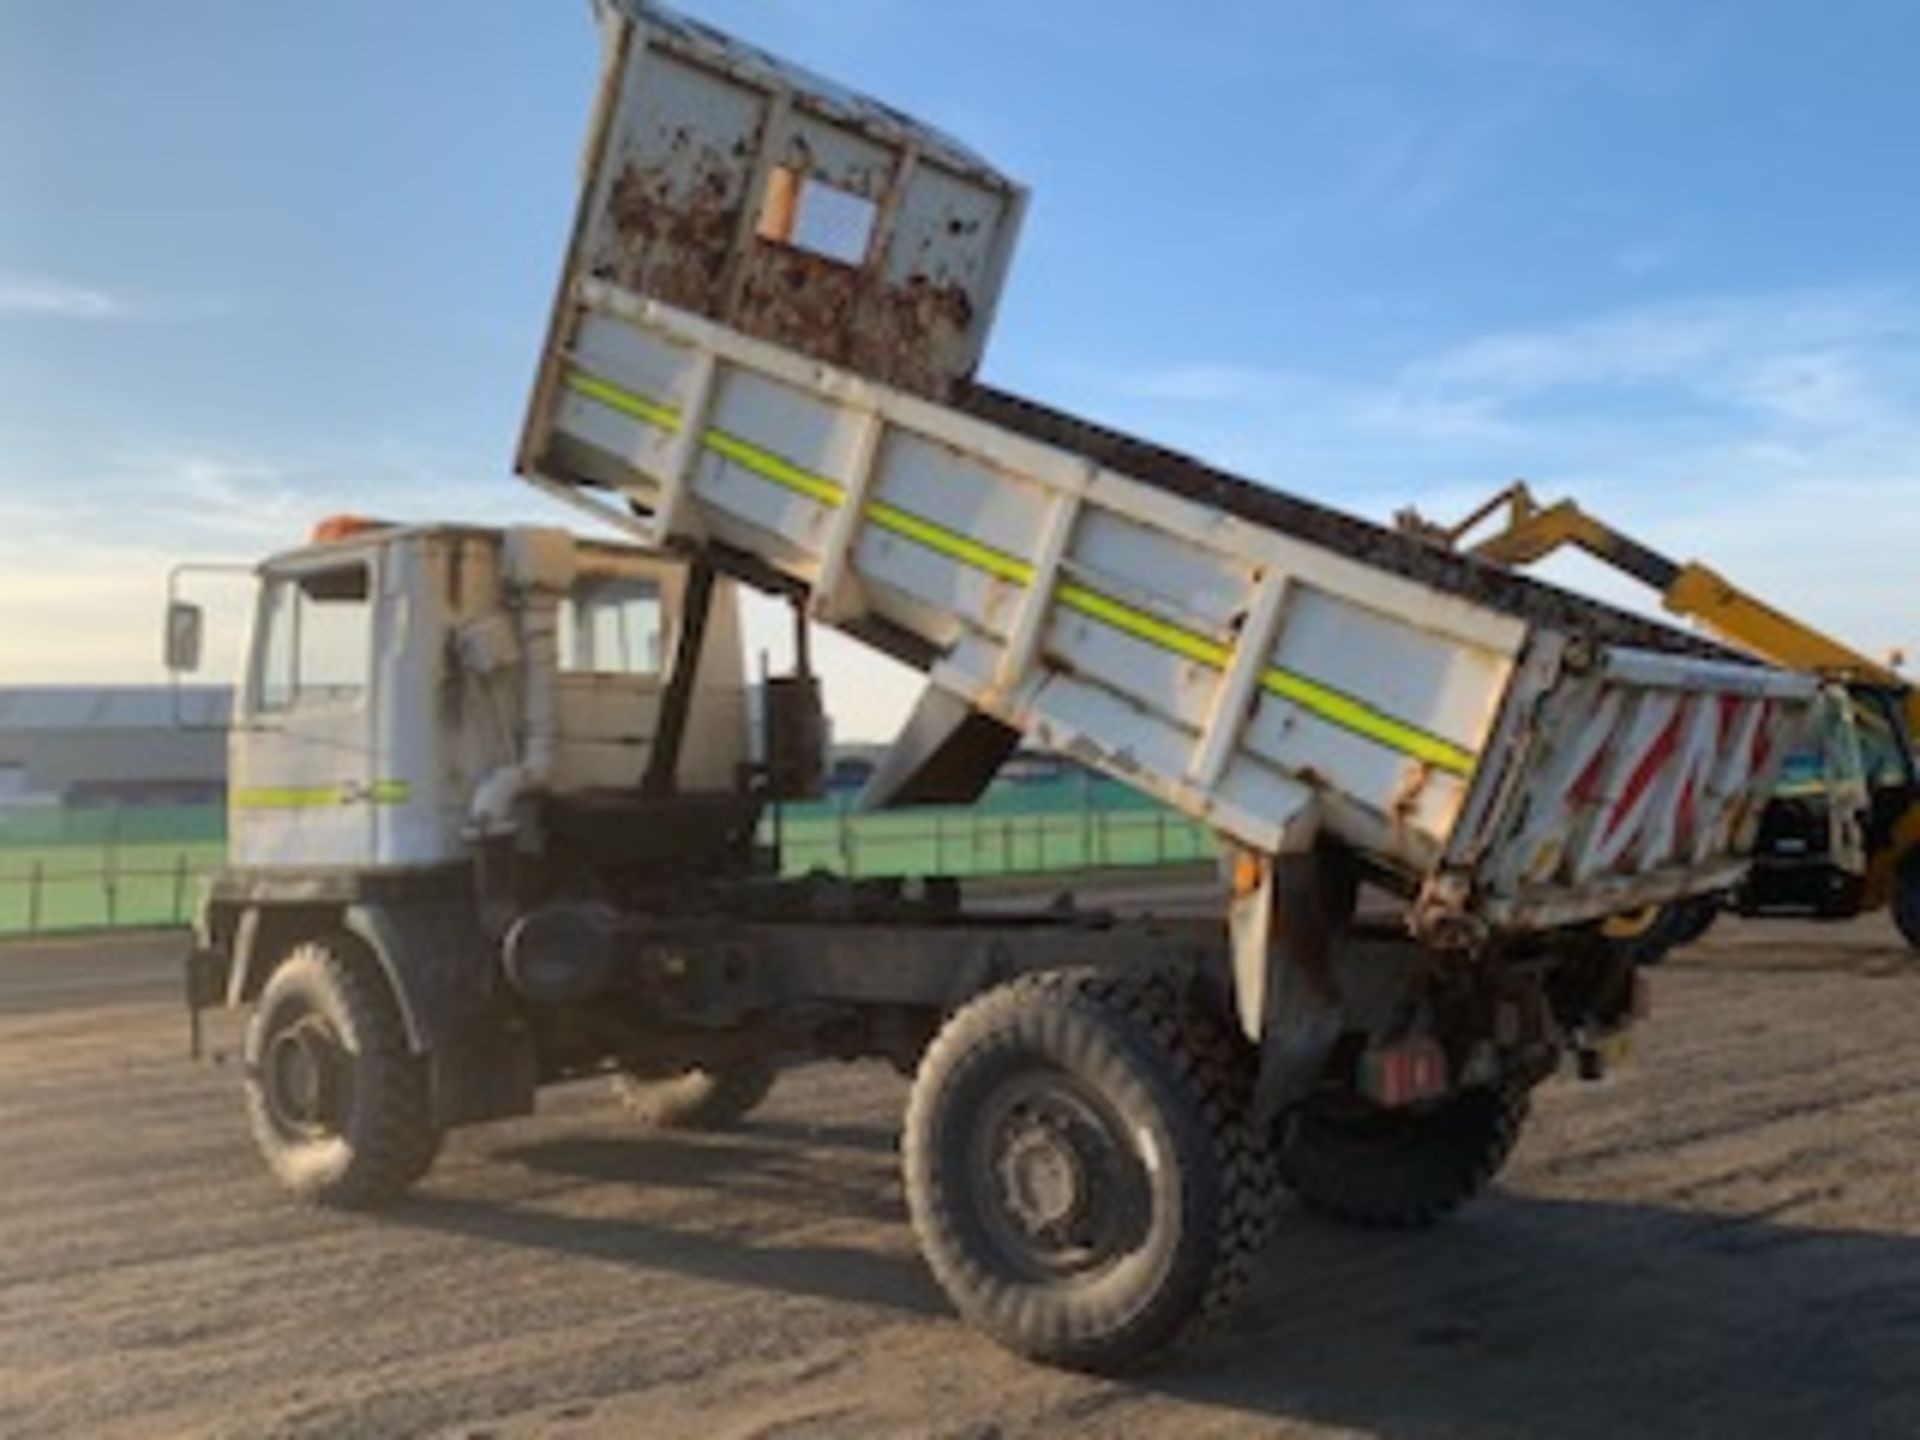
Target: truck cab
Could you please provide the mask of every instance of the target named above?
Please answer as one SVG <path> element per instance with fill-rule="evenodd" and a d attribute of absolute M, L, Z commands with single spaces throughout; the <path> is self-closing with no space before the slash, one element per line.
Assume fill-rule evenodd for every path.
<path fill-rule="evenodd" d="M 537 1083 L 614 1065 L 622 1040 L 583 1036 L 515 993 L 505 953 L 520 955 L 524 987 L 574 994 L 595 981 L 579 970 L 606 947 L 545 943 L 539 917 L 602 920 L 613 902 L 695 908 L 719 886 L 764 874 L 774 859 L 756 838 L 769 772 L 754 754 L 734 585 L 686 559 L 548 530 L 389 524 L 349 517 L 323 521 L 308 543 L 260 563 L 229 737 L 229 856 L 203 903 L 187 983 L 197 1031 L 201 1009 L 253 1007 L 246 1044 L 256 1134 L 281 1177 L 295 1189 L 350 1197 L 405 1181 L 413 1163 L 354 1167 L 345 1145 L 324 1165 L 312 1155 L 347 1055 L 386 1045 L 416 1091 L 411 1134 L 530 1109 Z M 177 672 L 196 665 L 202 623 L 196 608 L 176 602 L 168 613 L 169 663 Z M 786 706 L 762 731 L 819 737 L 789 685 L 772 687 Z M 274 988 L 291 975 L 302 995 L 280 1004 Z"/>
<path fill-rule="evenodd" d="M 629 547 L 581 541 L 557 531 L 494 531 L 446 525 L 406 527 L 337 521 L 320 527 L 321 540 L 263 563 L 229 748 L 231 866 L 264 879 L 310 872 L 375 871 L 398 876 L 468 862 L 478 839 L 510 829 L 536 778 L 543 796 L 579 799 L 635 787 L 654 764 L 673 650 L 688 598 L 688 566 Z M 690 687 L 671 789 L 709 794 L 733 793 L 748 759 L 748 712 L 735 597 L 729 583 L 715 580 L 705 619 L 709 637 Z M 542 775 L 523 774 L 526 748 Z"/>

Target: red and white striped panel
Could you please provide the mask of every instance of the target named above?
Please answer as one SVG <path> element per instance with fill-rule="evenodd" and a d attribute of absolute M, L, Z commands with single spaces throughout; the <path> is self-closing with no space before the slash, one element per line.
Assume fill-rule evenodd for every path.
<path fill-rule="evenodd" d="M 1521 888 L 1558 883 L 1579 886 L 1608 875 L 1642 875 L 1672 865 L 1695 866 L 1736 853 L 1746 842 L 1746 826 L 1762 797 L 1756 784 L 1773 752 L 1782 707 L 1770 697 L 1625 687 L 1593 681 L 1563 691 L 1542 719 L 1547 757 L 1529 785 L 1514 847 Z"/>

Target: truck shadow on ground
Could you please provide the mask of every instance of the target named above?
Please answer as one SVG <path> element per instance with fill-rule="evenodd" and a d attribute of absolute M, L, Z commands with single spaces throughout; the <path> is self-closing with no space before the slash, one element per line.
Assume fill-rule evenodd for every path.
<path fill-rule="evenodd" d="M 547 1188 L 514 1203 L 424 1192 L 391 1213 L 398 1222 L 496 1243 L 553 1251 L 704 1279 L 937 1316 L 947 1312 L 942 1296 L 912 1256 L 814 1239 L 806 1232 L 824 1225 L 843 1231 L 848 1220 L 866 1223 L 911 1244 L 889 1134 L 860 1127 L 823 1127 L 765 1121 L 735 1136 L 653 1134 L 642 1138 L 581 1134 L 544 1139 L 491 1152 L 490 1160 L 519 1166 Z M 606 1185 L 628 1187 L 650 1201 L 612 1214 L 581 1215 L 555 1209 L 551 1201 Z M 661 1194 L 678 1196 L 675 1214 L 656 1219 Z"/>
<path fill-rule="evenodd" d="M 1358 1428 L 1389 1436 L 1920 1435 L 1920 1238 L 1802 1228 L 1761 1215 L 1728 1215 L 1586 1200 L 1546 1200 L 1499 1192 L 1430 1234 L 1384 1235 L 1347 1230 L 1289 1208 L 1251 1296 L 1223 1338 L 1158 1375 L 1151 1387 L 1204 1404 Z"/>
<path fill-rule="evenodd" d="M 1920 1238 L 1797 1227 L 1768 1217 L 1494 1193 L 1434 1233 L 1406 1235 L 1355 1232 L 1316 1219 L 1288 1203 L 1251 1295 L 1222 1333 L 1176 1351 L 1138 1381 L 1092 1381 L 1064 1407 L 1077 1422 L 1155 1394 L 1242 1415 L 1352 1427 L 1390 1436 L 1920 1435 Z M 889 1134 L 857 1127 L 824 1143 L 819 1130 L 765 1121 L 731 1137 L 572 1135 L 491 1152 L 552 1189 L 521 1203 L 423 1197 L 395 1217 L 425 1228 L 731 1283 L 945 1318 L 951 1311 L 911 1250 Z M 550 1208 L 552 1196 L 607 1185 L 637 1187 L 647 1202 L 592 1218 Z M 839 1220 L 887 1226 L 852 1243 L 821 1244 L 807 1232 Z M 656 1220 L 661 1192 L 678 1192 L 680 1210 Z M 978 1339 L 982 1365 L 1013 1364 Z"/>

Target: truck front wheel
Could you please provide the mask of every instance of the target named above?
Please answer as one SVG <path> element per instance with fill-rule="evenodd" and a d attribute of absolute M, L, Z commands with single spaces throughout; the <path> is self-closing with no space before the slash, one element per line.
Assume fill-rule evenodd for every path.
<path fill-rule="evenodd" d="M 624 1074 L 615 1077 L 615 1090 L 624 1104 L 647 1128 L 708 1131 L 728 1129 L 742 1120 L 767 1098 L 777 1079 L 777 1069 L 764 1060 L 744 1060 L 721 1066 L 692 1068 L 680 1075 L 664 1079 L 647 1079 Z"/>
<path fill-rule="evenodd" d="M 1247 1125 L 1248 1067 L 1232 1042 L 1161 983 L 1077 970 L 1025 976 L 975 998 L 947 1023 L 923 1059 L 910 1098 L 903 1145 L 906 1195 L 923 1252 L 941 1286 L 966 1319 L 1011 1350 L 1036 1360 L 1096 1371 L 1120 1370 L 1174 1339 L 1192 1321 L 1223 1312 L 1243 1286 L 1272 1211 L 1270 1162 Z"/>
<path fill-rule="evenodd" d="M 1510 1083 L 1461 1091 L 1432 1106 L 1403 1110 L 1382 1109 L 1353 1096 L 1315 1095 L 1282 1117 L 1277 1131 L 1280 1178 L 1308 1208 L 1338 1220 L 1369 1227 L 1411 1229 L 1429 1226 L 1482 1190 L 1508 1159 L 1519 1137 L 1529 1107 L 1530 1091 L 1524 1084 Z"/>
<path fill-rule="evenodd" d="M 411 1052 L 397 1006 L 379 966 L 349 941 L 323 940 L 298 944 L 276 968 L 259 997 L 246 1030 L 244 1046 L 246 1100 L 253 1135 L 271 1171 L 291 1193 L 312 1203 L 364 1209 L 400 1195 L 426 1173 L 437 1153 L 441 1137 L 432 1117 L 426 1062 Z"/>

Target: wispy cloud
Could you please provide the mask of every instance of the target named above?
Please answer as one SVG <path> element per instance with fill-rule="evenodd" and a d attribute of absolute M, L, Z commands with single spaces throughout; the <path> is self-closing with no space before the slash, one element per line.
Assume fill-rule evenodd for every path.
<path fill-rule="evenodd" d="M 1705 298 L 1629 308 L 1542 327 L 1484 333 L 1392 362 L 1379 373 L 1329 378 L 1306 369 L 1199 360 L 1118 374 L 1102 387 L 1131 402 L 1182 411 L 1252 412 L 1265 424 L 1287 409 L 1323 433 L 1372 431 L 1376 438 L 1424 442 L 1443 437 L 1477 445 L 1564 454 L 1569 438 L 1585 443 L 1609 428 L 1631 439 L 1684 419 L 1761 450 L 1821 434 L 1847 438 L 1851 448 L 1893 432 L 1904 441 L 1920 424 L 1920 302 L 1897 292 L 1815 291 L 1778 295 Z M 1083 382 L 1102 373 L 1088 366 Z"/>
<path fill-rule="evenodd" d="M 557 520 L 540 499 L 474 458 L 394 438 L 373 437 L 323 451 L 280 451 L 209 438 L 99 444 L 15 428 L 0 432 L 0 636 L 0 681 L 129 681 L 159 678 L 155 632 L 169 567 L 183 560 L 251 561 L 301 543 L 315 521 L 330 513 L 353 512 L 400 520 L 450 518 L 499 523 Z M 238 638 L 238 614 L 229 606 L 214 652 Z M 199 599 L 237 601 L 232 588 Z"/>
<path fill-rule="evenodd" d="M 1813 372 L 1874 362 L 1908 365 L 1920 349 L 1920 308 L 1900 295 L 1852 291 L 1817 291 L 1777 295 L 1687 300 L 1633 308 L 1550 327 L 1494 333 L 1470 339 L 1409 367 L 1405 380 L 1442 389 L 1476 391 L 1506 399 L 1593 387 L 1664 386 L 1702 396 L 1749 401 L 1764 409 Z"/>
<path fill-rule="evenodd" d="M 1505 139 L 1515 123 L 1516 110 L 1503 103 L 1466 113 L 1435 116 L 1410 113 L 1397 102 L 1380 106 L 1377 97 L 1363 108 L 1380 111 L 1356 125 L 1358 132 L 1348 160 L 1348 177 L 1339 201 L 1344 209 L 1396 224 L 1416 225 L 1440 214 L 1473 191 L 1497 169 L 1503 157 Z"/>
<path fill-rule="evenodd" d="M 226 313 L 232 305 L 222 298 L 150 295 L 76 283 L 52 277 L 0 274 L 0 320 L 12 318 L 90 322 L 133 321 L 178 321 L 204 318 Z"/>
<path fill-rule="evenodd" d="M 1670 90 L 1698 71 L 1713 52 L 1714 17 L 1677 12 L 1665 16 L 1656 38 L 1637 32 L 1629 16 L 1617 15 L 1608 7 L 1553 7 L 1512 0 L 1394 0 L 1387 11 L 1414 34 L 1477 61 L 1511 68 L 1531 78 L 1549 72 L 1595 81 L 1620 89 L 1644 93 Z"/>
<path fill-rule="evenodd" d="M 1621 274 L 1635 280 L 1644 279 L 1671 266 L 1678 258 L 1675 246 L 1657 241 L 1643 240 L 1624 244 L 1616 248 L 1608 258 L 1613 268 Z"/>
<path fill-rule="evenodd" d="M 125 314 L 122 302 L 109 292 L 50 280 L 0 279 L 0 316 L 15 315 L 91 320 L 110 319 Z"/>
<path fill-rule="evenodd" d="M 1701 298 L 1608 311 L 1554 325 L 1478 334 L 1387 362 L 1374 372 L 1327 375 L 1284 367 L 1202 360 L 1114 377 L 1089 366 L 1072 374 L 1073 388 L 1115 418 L 1248 473 L 1381 518 L 1410 502 L 1451 518 L 1515 475 L 1528 477 L 1543 494 L 1567 493 L 1677 555 L 1699 557 L 1865 647 L 1920 649 L 1920 617 L 1911 604 L 1911 557 L 1920 547 L 1920 298 L 1896 291 L 1827 290 Z M 1623 599 L 1627 589 L 1601 579 L 1597 587 Z"/>

